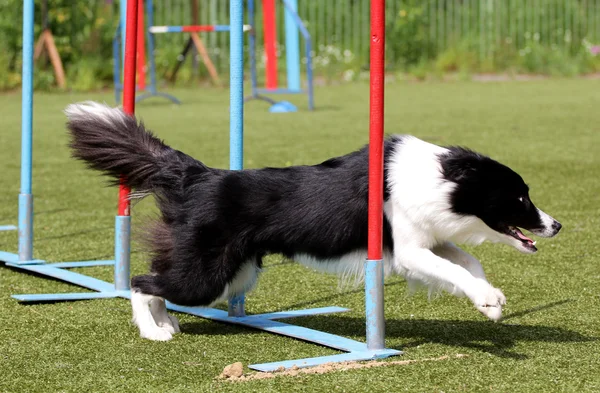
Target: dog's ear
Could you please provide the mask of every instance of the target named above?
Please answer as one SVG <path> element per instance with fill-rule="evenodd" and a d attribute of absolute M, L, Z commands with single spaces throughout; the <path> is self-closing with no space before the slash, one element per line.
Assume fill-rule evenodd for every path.
<path fill-rule="evenodd" d="M 477 179 L 477 175 L 480 171 L 482 165 L 483 157 L 479 154 L 463 147 L 450 147 L 448 152 L 441 157 L 441 163 L 443 175 L 445 179 L 456 183 L 462 183 L 468 180 L 472 181 Z"/>

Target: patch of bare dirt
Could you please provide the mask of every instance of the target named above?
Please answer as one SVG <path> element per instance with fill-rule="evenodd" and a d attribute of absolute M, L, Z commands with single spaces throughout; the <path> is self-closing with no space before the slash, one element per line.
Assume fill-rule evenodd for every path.
<path fill-rule="evenodd" d="M 232 382 L 241 382 L 274 378 L 279 377 L 294 377 L 299 375 L 316 374 L 323 374 L 331 372 L 352 370 L 357 369 L 364 369 L 378 367 L 405 366 L 410 364 L 463 358 L 468 356 L 464 354 L 457 354 L 453 356 L 443 356 L 436 358 L 430 358 L 414 360 L 378 361 L 356 362 L 326 363 L 317 367 L 301 368 L 295 366 L 287 370 L 282 367 L 274 372 L 255 372 L 247 374 L 243 374 L 243 366 L 241 362 L 226 366 L 222 373 L 216 379 Z"/>

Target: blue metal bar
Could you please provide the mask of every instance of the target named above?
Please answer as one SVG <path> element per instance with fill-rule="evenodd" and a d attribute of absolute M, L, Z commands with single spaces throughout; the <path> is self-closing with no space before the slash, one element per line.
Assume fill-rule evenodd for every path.
<path fill-rule="evenodd" d="M 33 207 L 32 184 L 32 131 L 33 109 L 33 57 L 34 35 L 34 0 L 25 0 L 23 4 L 22 71 L 22 118 L 21 135 L 22 139 L 21 146 L 21 186 L 19 200 L 18 225 L 19 225 L 18 240 L 19 260 L 24 261 L 33 260 Z"/>
<path fill-rule="evenodd" d="M 250 365 L 248 367 L 257 371 L 270 372 L 280 369 L 281 367 L 288 369 L 295 366 L 299 368 L 312 367 L 333 362 L 361 361 L 388 358 L 387 357 L 401 354 L 403 352 L 397 350 L 389 349 L 378 351 L 367 351 L 365 347 L 365 351 L 355 351 L 348 353 L 339 354 L 335 355 L 301 359 L 276 362 Z"/>
<path fill-rule="evenodd" d="M 309 38 L 305 40 L 306 44 L 307 74 L 307 85 L 309 105 L 309 110 L 313 111 L 315 109 L 314 100 L 314 86 L 313 77 L 312 54 L 312 44 L 309 35 Z"/>
<path fill-rule="evenodd" d="M 115 265 L 115 260 L 94 260 L 92 261 L 80 261 L 68 262 L 50 263 L 46 263 L 45 266 L 49 266 L 57 268 L 76 268 L 85 267 L 102 266 L 106 266 L 106 265 L 110 266 Z"/>
<path fill-rule="evenodd" d="M 18 263 L 19 259 L 18 254 L 11 253 L 2 251 L 0 251 L 0 261 L 2 261 L 8 263 Z"/>
<path fill-rule="evenodd" d="M 43 260 L 34 259 L 30 260 L 23 261 L 19 259 L 19 255 L 2 251 L 0 251 L 0 261 L 6 262 L 8 264 L 24 265 L 43 264 L 46 262 Z"/>
<path fill-rule="evenodd" d="M 257 93 L 262 94 L 301 94 L 306 92 L 303 90 L 292 90 L 283 88 L 275 89 L 271 89 L 259 88 L 258 90 L 257 88 Z"/>
<path fill-rule="evenodd" d="M 8 252 L 4 251 L 0 251 L 0 261 L 1 261 L 9 263 L 14 263 L 20 265 L 31 265 L 38 264 L 46 262 L 40 259 L 31 259 L 27 261 L 23 261 L 19 260 L 19 254 L 15 254 Z"/>
<path fill-rule="evenodd" d="M 293 14 L 297 14 L 298 4 L 297 0 L 288 0 L 288 6 L 285 10 L 285 17 L 284 21 L 285 25 L 285 42 L 287 81 L 288 89 L 293 90 L 300 90 L 301 86 L 300 77 L 300 65 L 299 42 L 299 38 L 298 29 L 296 28 Z"/>
<path fill-rule="evenodd" d="M 3 225 L 5 226 L 0 226 L 0 231 L 5 231 L 16 230 L 17 228 L 16 226 L 12 225 Z"/>
<path fill-rule="evenodd" d="M 249 367 L 262 371 L 271 371 L 281 367 L 289 368 L 294 366 L 305 367 L 336 361 L 365 360 L 380 358 L 401 354 L 401 351 L 389 349 L 375 350 L 369 350 L 367 344 L 343 337 L 299 326 L 273 321 L 276 318 L 284 318 L 347 311 L 346 309 L 334 307 L 327 307 L 305 310 L 297 310 L 246 316 L 232 317 L 225 311 L 217 309 L 178 306 L 167 301 L 168 309 L 222 322 L 230 323 L 262 330 L 311 342 L 351 353 L 345 354 L 254 365 Z M 129 299 L 131 295 L 130 291 L 124 290 L 114 290 L 114 286 L 110 283 L 81 274 L 49 265 L 21 265 L 9 263 L 6 265 L 49 276 L 100 292 L 98 293 L 68 293 L 50 294 L 12 295 L 18 300 L 24 302 L 56 301 L 79 300 L 120 297 Z M 15 254 L 4 253 L 10 256 Z"/>
<path fill-rule="evenodd" d="M 309 105 L 309 110 L 314 110 L 314 98 L 313 75 L 311 54 L 312 48 L 311 36 L 298 14 L 290 3 L 290 0 L 282 0 L 284 6 L 293 20 L 294 20 L 299 30 L 305 40 L 305 46 L 307 62 L 307 86 Z"/>
<path fill-rule="evenodd" d="M 385 329 L 384 306 L 384 283 L 383 260 L 365 260 L 365 296 L 366 318 L 366 331 L 368 350 L 379 350 L 385 348 Z"/>
<path fill-rule="evenodd" d="M 260 315 L 256 315 L 237 317 L 230 317 L 227 312 L 216 309 L 180 306 L 167 302 L 167 308 L 175 311 L 182 312 L 201 317 L 229 323 L 241 325 L 295 338 L 312 342 L 333 348 L 345 351 L 366 351 L 366 344 L 347 338 L 303 327 L 288 324 L 261 317 Z"/>
<path fill-rule="evenodd" d="M 253 316 L 262 318 L 267 319 L 277 319 L 292 318 L 308 316 L 317 315 L 329 314 L 350 311 L 350 309 L 332 306 L 333 307 L 325 307 L 310 309 L 276 312 L 254 315 Z"/>
<path fill-rule="evenodd" d="M 125 53 L 126 31 L 126 23 L 127 5 L 127 1 L 138 1 L 136 0 L 120 0 L 120 20 L 119 27 L 120 25 L 121 48 L 121 56 L 122 62 L 118 65 L 122 69 L 124 66 Z M 152 0 L 146 0 L 150 2 Z"/>
<path fill-rule="evenodd" d="M 243 27 L 243 19 L 244 13 L 243 4 L 243 0 L 231 0 L 230 3 L 230 170 L 241 170 L 243 167 L 243 131 L 244 89 L 243 85 L 244 79 L 243 44 L 244 40 Z M 229 315 L 239 317 L 245 316 L 244 305 L 245 300 L 243 294 L 229 299 Z"/>
<path fill-rule="evenodd" d="M 248 22 L 252 28 L 249 35 L 249 57 L 250 63 L 251 85 L 252 97 L 258 96 L 257 88 L 258 86 L 257 76 L 256 55 L 256 28 L 255 24 L 256 22 L 255 13 L 254 0 L 248 0 Z"/>
<path fill-rule="evenodd" d="M 149 91 L 154 95 L 157 91 L 156 71 L 155 56 L 155 46 L 154 35 L 149 32 L 148 28 L 146 32 L 147 50 L 147 55 L 149 63 L 150 82 L 150 86 Z M 147 26 L 154 26 L 154 13 L 153 0 L 146 0 L 146 12 Z M 178 99 L 176 103 L 179 103 Z"/>
<path fill-rule="evenodd" d="M 54 301 L 63 301 L 86 300 L 92 299 L 113 298 L 121 296 L 120 292 L 96 292 L 88 293 L 90 292 L 80 293 L 66 293 L 44 294 L 35 294 L 15 295 L 10 296 L 22 302 L 31 302 Z"/>
<path fill-rule="evenodd" d="M 131 216 L 116 216 L 115 225 L 115 252 L 114 275 L 114 290 L 130 290 L 130 228 Z"/>
<path fill-rule="evenodd" d="M 120 71 L 121 67 L 121 62 L 119 44 L 121 27 L 120 22 L 116 29 L 116 31 L 112 41 L 113 61 L 113 78 L 115 94 L 115 101 L 118 106 L 121 101 L 120 92 L 122 88 L 121 81 Z"/>
<path fill-rule="evenodd" d="M 34 272 L 58 279 L 90 289 L 101 292 L 114 292 L 114 288 L 113 284 L 88 276 L 67 270 L 41 264 L 33 265 L 22 265 L 15 263 L 5 263 L 8 266 Z"/>
<path fill-rule="evenodd" d="M 33 56 L 34 34 L 34 0 L 24 0 L 23 7 L 23 24 L 22 73 L 22 125 L 21 129 L 22 133 L 21 180 L 21 194 L 31 194 L 32 190 L 32 178 L 31 174 L 32 162 L 32 121 L 33 99 Z"/>

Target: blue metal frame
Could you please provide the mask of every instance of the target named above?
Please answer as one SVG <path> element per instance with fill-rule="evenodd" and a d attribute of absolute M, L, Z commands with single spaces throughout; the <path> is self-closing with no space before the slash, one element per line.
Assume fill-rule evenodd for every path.
<path fill-rule="evenodd" d="M 117 216 L 115 222 L 115 260 L 83 261 L 47 263 L 42 260 L 33 259 L 33 218 L 31 184 L 31 156 L 33 92 L 32 85 L 33 41 L 33 0 L 24 0 L 23 79 L 23 104 L 21 193 L 19 197 L 19 254 L 0 251 L 0 260 L 10 267 L 51 277 L 94 291 L 88 292 L 41 294 L 22 294 L 11 296 L 22 302 L 69 301 L 119 297 L 129 299 L 130 216 Z M 378 359 L 401 354 L 399 350 L 385 348 L 383 322 L 383 261 L 365 261 L 366 278 L 367 344 L 339 336 L 277 321 L 279 319 L 343 312 L 348 309 L 336 307 L 329 307 L 268 313 L 256 315 L 246 315 L 244 309 L 244 294 L 230 299 L 228 312 L 216 309 L 180 306 L 167 302 L 168 309 L 218 321 L 240 325 L 311 342 L 346 352 L 336 355 L 251 365 L 248 367 L 261 371 L 273 371 L 280 368 L 307 367 L 332 362 Z M 241 170 L 243 166 L 243 19 L 243 0 L 231 0 L 231 80 L 230 169 Z M 68 270 L 72 268 L 113 265 L 115 271 L 114 284 L 89 276 Z"/>
<path fill-rule="evenodd" d="M 1 226 L 0 227 L 0 231 L 6 231 L 17 230 L 17 227 L 13 225 L 3 225 Z"/>
<path fill-rule="evenodd" d="M 285 10 L 286 53 L 288 88 L 274 89 L 263 89 L 258 87 L 258 80 L 256 58 L 256 38 L 254 30 L 250 30 L 249 46 L 250 56 L 251 88 L 251 95 L 246 97 L 244 101 L 257 100 L 265 101 L 274 106 L 283 103 L 283 106 L 292 105 L 284 101 L 279 103 L 264 94 L 307 94 L 309 110 L 314 111 L 314 89 L 312 59 L 311 53 L 312 49 L 312 42 L 311 37 L 302 20 L 297 13 L 297 0 L 281 0 Z M 306 90 L 301 88 L 299 79 L 300 71 L 300 60 L 298 52 L 298 30 L 303 37 L 305 42 L 305 53 L 307 60 L 306 68 L 307 86 Z M 255 26 L 255 5 L 254 0 L 248 0 L 248 25 Z"/>
<path fill-rule="evenodd" d="M 369 350 L 381 350 L 385 348 L 385 328 L 384 305 L 384 272 L 382 260 L 365 260 L 365 288 L 366 330 L 367 346 Z"/>
<path fill-rule="evenodd" d="M 221 322 L 229 323 L 257 329 L 306 341 L 347 352 L 340 354 L 327 356 L 249 365 L 251 369 L 262 371 L 274 371 L 281 367 L 290 368 L 296 366 L 300 368 L 313 366 L 331 362 L 353 361 L 379 359 L 401 354 L 399 350 L 380 348 L 369 348 L 368 344 L 343 337 L 307 328 L 277 321 L 283 319 L 327 314 L 350 311 L 348 309 L 337 307 L 323 307 L 311 309 L 276 312 L 253 315 L 238 315 L 232 316 L 228 312 L 217 309 L 181 306 L 166 302 L 167 309 Z M 20 294 L 11 296 L 21 302 L 39 302 L 87 300 L 109 298 L 130 298 L 130 290 L 118 290 L 113 284 L 88 276 L 67 270 L 68 267 L 81 267 L 83 262 L 77 263 L 67 263 L 26 265 L 6 261 L 7 266 L 52 277 L 92 290 L 97 292 L 58 293 L 52 294 Z M 0 259 L 18 261 L 18 256 L 13 254 L 8 257 L 4 252 Z M 90 265 L 94 264 L 109 264 L 115 261 L 89 261 Z M 230 306 L 239 303 L 230 302 Z"/>
<path fill-rule="evenodd" d="M 288 0 L 289 10 L 287 7 L 284 12 L 285 42 L 286 68 L 288 89 L 292 91 L 301 91 L 299 39 L 299 35 L 294 18 L 294 12 L 297 16 L 298 0 Z"/>
<path fill-rule="evenodd" d="M 244 41 L 243 26 L 243 0 L 232 0 L 230 3 L 230 170 L 239 170 L 243 169 L 243 154 L 244 88 L 244 78 L 243 45 Z M 229 310 L 228 314 L 233 317 L 241 317 L 245 315 L 244 305 L 245 301 L 243 294 L 229 299 Z"/>

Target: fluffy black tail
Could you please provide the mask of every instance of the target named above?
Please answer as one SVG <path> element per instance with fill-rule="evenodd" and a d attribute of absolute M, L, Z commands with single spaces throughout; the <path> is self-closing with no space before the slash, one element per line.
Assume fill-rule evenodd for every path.
<path fill-rule="evenodd" d="M 69 105 L 65 111 L 68 118 L 67 125 L 71 135 L 70 146 L 74 157 L 83 161 L 91 168 L 98 170 L 111 177 L 114 184 L 118 184 L 122 175 L 130 188 L 141 190 L 154 190 L 159 184 L 163 185 L 171 180 L 181 173 L 183 161 L 198 162 L 180 152 L 174 150 L 165 144 L 144 128 L 143 122 L 138 123 L 137 119 L 124 113 L 121 109 L 110 107 L 106 105 L 89 101 L 82 103 Z"/>

